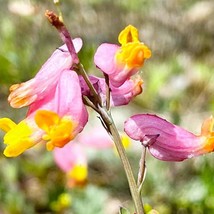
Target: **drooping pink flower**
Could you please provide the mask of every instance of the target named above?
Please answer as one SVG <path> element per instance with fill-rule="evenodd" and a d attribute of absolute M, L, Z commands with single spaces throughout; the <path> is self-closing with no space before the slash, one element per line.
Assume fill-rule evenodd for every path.
<path fill-rule="evenodd" d="M 151 52 L 149 48 L 143 43 L 139 41 L 137 29 L 131 25 L 129 25 L 120 33 L 118 39 L 121 45 L 121 46 L 105 43 L 100 45 L 97 50 L 94 57 L 94 62 L 98 68 L 109 76 L 110 81 L 113 86 L 117 87 L 121 86 L 124 82 L 139 71 L 144 64 L 145 59 L 151 58 Z"/>
<path fill-rule="evenodd" d="M 102 126 L 98 128 L 94 128 L 87 132 L 82 133 L 73 141 L 69 143 L 62 148 L 55 148 L 54 151 L 54 159 L 56 163 L 62 171 L 66 173 L 67 177 L 68 185 L 69 187 L 80 186 L 84 185 L 86 183 L 87 179 L 88 172 L 87 163 L 87 151 L 85 151 L 89 148 L 98 149 L 104 149 L 113 148 L 113 143 L 110 137 Z"/>
<path fill-rule="evenodd" d="M 48 150 L 52 150 L 56 147 L 62 147 L 75 138 L 78 133 L 81 132 L 88 120 L 88 115 L 85 107 L 82 101 L 81 90 L 78 75 L 74 71 L 68 70 L 64 70 L 59 77 L 59 79 L 55 90 L 50 91 L 44 98 L 32 103 L 29 109 L 28 116 L 24 120 L 17 124 L 7 118 L 0 119 L 0 128 L 4 130 L 6 133 L 4 137 L 4 142 L 7 146 L 4 152 L 5 156 L 12 157 L 18 156 L 26 150 L 38 143 L 45 143 Z"/>
<path fill-rule="evenodd" d="M 62 171 L 66 173 L 68 186 L 71 187 L 78 186 L 82 186 L 86 183 L 87 179 L 88 172 L 87 165 L 87 160 L 86 153 L 83 147 L 79 144 L 75 142 L 71 142 L 66 145 L 62 148 L 55 148 L 53 152 L 54 156 L 54 159 L 56 163 Z"/>
<path fill-rule="evenodd" d="M 126 81 L 119 87 L 115 87 L 110 84 L 110 92 L 111 90 L 110 102 L 111 106 L 116 106 L 127 105 L 131 100 L 142 92 L 142 86 L 143 82 L 139 75 L 138 77 L 134 78 L 135 79 L 130 79 Z M 99 78 L 95 76 L 89 76 L 89 78 L 91 82 L 94 86 L 101 98 L 103 103 L 105 103 L 106 99 L 106 86 L 105 79 L 103 78 Z M 80 81 L 82 92 L 83 95 L 88 96 L 89 100 L 91 98 L 92 94 L 90 94 L 90 92 L 89 88 L 82 77 L 80 75 Z"/>
<path fill-rule="evenodd" d="M 212 117 L 204 121 L 202 125 L 201 131 L 201 135 L 196 135 L 188 131 L 165 120 L 155 115 L 145 114 L 140 114 L 130 117 L 125 123 L 125 131 L 130 138 L 140 141 L 147 146 L 150 152 L 155 158 L 166 161 L 180 161 L 200 155 L 208 153 L 214 151 L 214 135 L 213 128 L 214 120 Z"/>
<path fill-rule="evenodd" d="M 49 93 L 54 93 L 59 77 L 64 70 L 70 70 L 73 64 L 73 60 L 68 50 L 66 45 L 63 45 L 56 50 L 47 61 L 41 68 L 35 77 L 28 81 L 20 84 L 15 84 L 10 87 L 10 94 L 8 100 L 11 106 L 15 108 L 20 108 L 24 106 L 27 106 L 36 101 L 41 100 Z M 82 46 L 82 40 L 79 38 L 77 38 L 72 41 L 76 52 L 79 52 Z"/>

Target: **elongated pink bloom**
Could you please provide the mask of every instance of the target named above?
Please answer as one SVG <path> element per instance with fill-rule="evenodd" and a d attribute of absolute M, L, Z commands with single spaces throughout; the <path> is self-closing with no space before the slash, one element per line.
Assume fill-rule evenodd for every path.
<path fill-rule="evenodd" d="M 100 45 L 97 50 L 94 57 L 94 61 L 97 67 L 102 71 L 108 75 L 110 80 L 111 84 L 116 87 L 120 87 L 124 82 L 139 71 L 144 64 L 145 59 L 151 58 L 151 52 L 149 48 L 143 43 L 139 41 L 138 36 L 138 32 L 136 28 L 130 25 L 129 25 L 120 33 L 118 39 L 121 45 L 121 46 L 105 43 Z"/>
<path fill-rule="evenodd" d="M 27 118 L 22 121 L 18 124 L 16 124 L 8 118 L 4 118 L 0 119 L 0 128 L 4 130 L 6 133 L 4 137 L 4 142 L 7 146 L 4 152 L 5 155 L 9 157 L 14 157 L 19 155 L 31 147 L 40 142 L 45 143 L 48 150 L 52 150 L 56 147 L 62 147 L 75 138 L 78 133 L 82 131 L 88 119 L 88 115 L 85 107 L 82 101 L 81 91 L 78 76 L 74 71 L 68 70 L 64 70 L 59 77 L 55 91 L 50 91 L 44 98 L 32 103 L 30 106 Z"/>
<path fill-rule="evenodd" d="M 54 93 L 59 77 L 64 70 L 70 70 L 73 64 L 73 60 L 65 44 L 56 50 L 42 67 L 34 78 L 26 82 L 19 84 L 12 85 L 10 88 L 10 94 L 8 100 L 11 106 L 15 108 L 20 108 L 24 106 L 27 106 L 34 102 L 38 100 L 42 100 L 46 95 L 50 93 Z M 80 50 L 82 46 L 82 40 L 79 38 L 75 38 L 73 42 L 76 52 Z"/>
<path fill-rule="evenodd" d="M 159 117 L 155 115 L 145 114 L 139 114 L 131 117 L 125 123 L 125 131 L 129 137 L 135 140 L 141 141 L 144 145 L 148 146 L 149 151 L 155 158 L 166 161 L 180 161 L 200 155 L 208 153 L 214 151 L 214 135 L 213 128 L 214 120 L 212 117 L 204 121 L 202 125 L 201 131 L 201 135 L 196 135 Z"/>
<path fill-rule="evenodd" d="M 142 87 L 143 81 L 139 76 L 133 79 L 130 79 L 126 81 L 119 87 L 115 87 L 110 84 L 111 95 L 110 96 L 110 102 L 111 106 L 116 106 L 127 105 L 133 98 L 142 93 Z M 89 76 L 91 82 L 94 86 L 95 88 L 98 92 L 101 98 L 103 103 L 107 102 L 106 101 L 106 86 L 105 79 L 103 78 L 99 78 L 95 76 Z M 91 96 L 89 88 L 82 77 L 80 75 L 80 81 L 82 92 L 82 94 L 86 96 L 90 99 L 92 95 Z"/>

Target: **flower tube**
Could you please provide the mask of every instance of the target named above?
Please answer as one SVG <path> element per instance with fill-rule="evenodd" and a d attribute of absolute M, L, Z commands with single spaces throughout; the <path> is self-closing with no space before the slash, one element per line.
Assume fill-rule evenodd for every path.
<path fill-rule="evenodd" d="M 122 85 L 125 81 L 135 74 L 141 69 L 144 64 L 145 60 L 151 57 L 151 52 L 149 48 L 143 43 L 139 41 L 137 29 L 131 25 L 129 25 L 120 33 L 118 39 L 121 46 L 113 44 L 104 43 L 99 46 L 95 54 L 94 59 L 95 64 L 98 68 L 109 76 L 110 81 L 113 86 L 118 87 Z"/>
<path fill-rule="evenodd" d="M 130 138 L 140 141 L 143 144 L 147 146 L 151 154 L 156 158 L 165 161 L 182 161 L 186 159 L 205 154 L 214 151 L 214 135 L 213 128 L 214 120 L 212 116 L 203 122 L 200 135 L 196 135 L 188 131 L 165 120 L 155 115 L 147 114 L 139 114 L 131 117 L 125 122 L 125 131 Z"/>

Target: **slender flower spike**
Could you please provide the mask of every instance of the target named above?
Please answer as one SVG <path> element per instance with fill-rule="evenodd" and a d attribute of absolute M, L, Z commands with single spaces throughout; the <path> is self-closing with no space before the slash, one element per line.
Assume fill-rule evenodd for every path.
<path fill-rule="evenodd" d="M 7 146 L 4 152 L 5 156 L 10 157 L 18 156 L 26 150 L 38 143 L 45 143 L 48 150 L 52 150 L 56 147 L 62 147 L 75 138 L 78 133 L 81 132 L 88 120 L 88 115 L 85 107 L 82 101 L 81 90 L 79 83 L 78 75 L 74 71 L 66 70 L 62 72 L 55 91 L 50 91 L 48 95 L 41 100 L 38 101 L 31 104 L 29 109 L 28 116 L 18 124 L 16 124 L 8 118 L 4 118 L 0 119 L 0 128 L 4 130 L 6 133 L 4 137 L 4 142 Z"/>
<path fill-rule="evenodd" d="M 27 106 L 36 101 L 41 100 L 48 94 L 54 92 L 58 81 L 59 77 L 64 70 L 69 70 L 72 66 L 73 60 L 65 44 L 56 50 L 42 67 L 34 78 L 26 82 L 19 84 L 12 85 L 10 88 L 10 94 L 8 98 L 10 105 L 14 108 L 19 108 Z M 82 40 L 79 38 L 75 38 L 73 42 L 76 52 L 80 50 L 82 46 Z"/>
<path fill-rule="evenodd" d="M 110 81 L 113 86 L 117 87 L 121 86 L 124 82 L 139 71 L 144 64 L 145 60 L 151 57 L 151 52 L 149 48 L 143 43 L 139 41 L 138 34 L 138 30 L 130 24 L 120 33 L 118 39 L 121 46 L 105 43 L 100 45 L 97 50 L 94 57 L 94 61 L 98 68 L 109 76 Z"/>
<path fill-rule="evenodd" d="M 214 134 L 213 129 L 214 121 L 213 117 L 208 118 L 202 125 L 201 131 L 201 135 L 196 135 L 159 117 L 155 115 L 145 114 L 139 114 L 131 117 L 125 123 L 125 131 L 132 139 L 140 141 L 143 145 L 147 141 L 147 146 L 151 154 L 156 158 L 165 161 L 182 161 L 186 159 L 211 152 L 214 150 Z"/>

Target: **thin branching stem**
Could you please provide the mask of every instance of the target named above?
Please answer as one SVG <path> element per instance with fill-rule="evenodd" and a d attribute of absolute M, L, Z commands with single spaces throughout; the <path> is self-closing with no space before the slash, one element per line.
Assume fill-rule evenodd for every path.
<path fill-rule="evenodd" d="M 107 127 L 109 127 L 109 129 L 113 139 L 123 166 L 128 182 L 129 186 L 133 201 L 135 205 L 136 211 L 137 214 L 142 214 L 146 213 L 144 212 L 143 203 L 140 194 L 139 194 L 137 185 L 134 177 L 133 172 L 124 148 L 122 143 L 121 138 L 116 127 L 112 118 L 110 114 L 110 112 L 105 112 L 104 118 L 102 114 L 101 116 Z M 107 117 L 107 121 L 106 119 Z"/>
<path fill-rule="evenodd" d="M 97 108 L 91 100 L 86 96 L 82 96 L 82 97 L 84 104 L 90 107 L 97 112 L 98 112 L 98 109 Z"/>
<path fill-rule="evenodd" d="M 108 112 L 110 109 L 111 102 L 110 104 L 111 101 L 110 98 L 110 94 L 111 92 L 110 87 L 109 76 L 108 75 L 104 73 L 105 80 L 106 86 L 106 108 Z"/>
<path fill-rule="evenodd" d="M 82 76 L 86 83 L 89 88 L 89 89 L 93 96 L 96 102 L 95 106 L 97 106 L 98 103 L 101 107 L 102 106 L 102 102 L 100 97 L 93 85 L 90 80 L 88 75 L 83 66 L 80 62 L 78 65 L 78 71 L 81 76 Z"/>
<path fill-rule="evenodd" d="M 139 164 L 138 180 L 137 183 L 138 187 L 138 191 L 141 196 L 141 194 L 142 188 L 145 176 L 146 170 L 146 161 L 145 163 L 146 155 L 146 147 L 144 146 L 142 146 L 142 150 L 141 157 Z"/>
<path fill-rule="evenodd" d="M 75 51 L 72 39 L 67 29 L 62 20 L 55 14 L 51 11 L 46 11 L 45 15 L 46 15 L 51 24 L 59 31 L 61 38 L 66 44 L 70 53 L 74 63 L 73 69 L 76 69 L 77 73 L 81 75 L 84 79 L 90 91 L 93 96 L 93 100 L 90 100 L 83 95 L 83 101 L 93 109 L 98 112 L 102 120 L 103 124 L 106 129 L 111 135 L 115 143 L 117 150 L 125 171 L 127 178 L 133 201 L 135 205 L 136 211 L 137 214 L 144 214 L 143 203 L 141 199 L 135 179 L 133 173 L 132 169 L 126 154 L 118 131 L 111 116 L 110 105 L 110 93 L 109 80 L 108 76 L 105 76 L 106 84 L 106 106 L 103 106 L 102 101 L 100 96 L 97 92 L 90 80 L 88 75 L 81 63 L 79 63 L 79 59 Z"/>
<path fill-rule="evenodd" d="M 46 10 L 45 15 L 48 19 L 49 22 L 57 29 L 62 40 L 66 45 L 68 49 L 69 53 L 70 53 L 74 63 L 77 64 L 79 63 L 79 59 L 75 50 L 74 45 L 72 41 L 72 38 L 68 30 L 61 19 L 60 18 L 60 17 L 53 12 L 48 10 Z"/>

